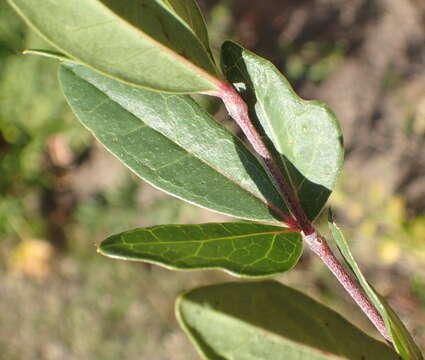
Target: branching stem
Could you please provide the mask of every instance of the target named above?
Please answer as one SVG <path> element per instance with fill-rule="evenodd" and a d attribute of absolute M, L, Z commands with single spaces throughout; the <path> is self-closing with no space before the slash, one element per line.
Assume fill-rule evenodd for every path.
<path fill-rule="evenodd" d="M 207 94 L 221 98 L 224 103 L 229 114 L 236 122 L 244 133 L 247 139 L 257 153 L 272 176 L 287 203 L 292 216 L 283 214 L 282 219 L 291 229 L 297 229 L 302 232 L 304 240 L 309 246 L 312 251 L 320 258 L 341 284 L 348 293 L 385 339 L 391 343 L 391 339 L 386 329 L 385 323 L 377 310 L 353 276 L 349 274 L 336 257 L 328 245 L 326 239 L 318 233 L 307 217 L 298 200 L 297 196 L 293 190 L 288 184 L 276 164 L 270 152 L 250 119 L 247 105 L 241 97 L 233 88 L 230 84 L 225 83 L 221 83 L 220 87 L 220 91 L 207 93 Z"/>
<path fill-rule="evenodd" d="M 250 119 L 247 105 L 241 97 L 230 84 L 222 83 L 220 87 L 221 91 L 215 94 L 211 94 L 221 98 L 230 116 L 234 119 L 246 136 L 249 142 L 260 157 L 272 176 L 284 198 L 287 203 L 289 209 L 293 216 L 288 216 L 284 215 L 282 220 L 291 228 L 301 230 L 307 234 L 313 233 L 314 229 L 301 207 L 296 195 L 288 185 L 285 179 L 281 173 L 263 140 Z"/>

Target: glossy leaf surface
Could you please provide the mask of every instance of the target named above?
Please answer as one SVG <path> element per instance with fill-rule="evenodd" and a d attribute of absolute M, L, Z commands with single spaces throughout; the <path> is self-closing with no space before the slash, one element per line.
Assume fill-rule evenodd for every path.
<path fill-rule="evenodd" d="M 213 90 L 217 88 L 217 72 L 207 45 L 206 33 L 202 29 L 202 16 L 190 0 L 185 7 L 166 5 L 176 3 L 162 0 L 74 0 L 70 1 L 56 0 L 10 0 L 11 4 L 28 23 L 50 42 L 68 56 L 98 71 L 126 82 L 151 89 L 172 92 L 195 92 Z"/>
<path fill-rule="evenodd" d="M 381 315 L 385 322 L 388 331 L 398 352 L 404 360 L 423 360 L 423 356 L 419 348 L 415 343 L 412 337 L 398 316 L 385 299 L 377 293 L 374 289 L 368 282 L 362 273 L 350 250 L 347 242 L 342 232 L 336 224 L 334 223 L 331 212 L 329 212 L 329 226 L 334 240 L 343 258 L 354 274 L 369 298 Z"/>
<path fill-rule="evenodd" d="M 68 102 L 79 119 L 107 149 L 138 175 L 153 185 L 166 192 L 197 205 L 225 214 L 242 218 L 267 222 L 279 222 L 277 212 L 286 210 L 281 199 L 258 160 L 254 157 L 240 141 L 220 125 L 204 111 L 188 96 L 164 94 L 130 86 L 99 74 L 79 65 L 70 64 L 60 66 L 60 81 Z"/>
<path fill-rule="evenodd" d="M 268 61 L 232 42 L 225 42 L 222 48 L 222 62 L 223 72 L 248 104 L 252 117 L 258 120 L 257 126 L 266 138 L 271 152 L 276 151 L 275 157 L 286 179 L 298 197 L 303 208 L 310 220 L 315 219 L 325 204 L 334 186 L 343 162 L 343 147 L 341 130 L 333 112 L 324 104 L 318 101 L 306 101 L 298 97 L 285 77 Z"/>
<path fill-rule="evenodd" d="M 252 277 L 271 275 L 289 270 L 297 263 L 302 252 L 302 240 L 299 232 L 289 232 L 284 228 L 261 224 L 241 222 L 237 223 L 211 223 L 192 225 L 164 225 L 147 228 L 136 229 L 112 236 L 101 243 L 99 250 L 100 254 L 119 259 L 148 262 L 164 266 L 168 268 L 184 270 L 197 269 L 222 269 L 235 275 Z"/>
<path fill-rule="evenodd" d="M 394 360 L 399 358 L 390 348 L 365 334 L 335 312 L 301 293 L 274 281 L 230 283 L 209 286 L 189 291 L 178 299 L 176 306 L 177 315 L 180 323 L 205 359 L 220 360 L 320 360 L 330 359 L 375 360 L 379 359 Z"/>

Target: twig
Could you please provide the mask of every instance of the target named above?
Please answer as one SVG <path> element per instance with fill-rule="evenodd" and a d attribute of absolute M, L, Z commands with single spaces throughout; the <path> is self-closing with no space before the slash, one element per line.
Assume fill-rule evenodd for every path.
<path fill-rule="evenodd" d="M 391 343 L 391 338 L 388 334 L 385 324 L 379 313 L 358 283 L 346 270 L 332 252 L 327 243 L 325 238 L 318 233 L 307 217 L 298 200 L 297 196 L 291 187 L 288 185 L 276 164 L 270 152 L 267 148 L 258 132 L 250 119 L 247 105 L 241 97 L 233 88 L 230 84 L 222 83 L 220 87 L 221 92 L 210 92 L 205 94 L 220 97 L 224 103 L 229 114 L 236 122 L 244 133 L 248 140 L 262 160 L 277 184 L 281 192 L 287 203 L 292 216 L 285 215 L 282 220 L 287 223 L 290 228 L 301 230 L 304 240 L 315 254 L 320 258 L 337 279 L 352 298 L 373 324 L 385 339 Z"/>
<path fill-rule="evenodd" d="M 220 92 L 210 94 L 221 98 L 230 116 L 234 119 L 246 136 L 249 142 L 260 157 L 272 176 L 289 207 L 290 211 L 294 217 L 286 216 L 282 219 L 291 229 L 299 229 L 308 234 L 314 233 L 314 229 L 301 207 L 296 195 L 288 185 L 263 141 L 250 119 L 247 105 L 241 97 L 230 84 L 222 83 L 220 87 Z"/>
<path fill-rule="evenodd" d="M 356 280 L 349 274 L 336 257 L 328 245 L 326 239 L 316 231 L 309 235 L 303 235 L 303 238 L 310 248 L 325 264 L 352 298 L 365 314 L 385 339 L 391 343 L 392 341 L 386 329 L 385 323 L 377 310 L 366 295 L 364 291 Z"/>

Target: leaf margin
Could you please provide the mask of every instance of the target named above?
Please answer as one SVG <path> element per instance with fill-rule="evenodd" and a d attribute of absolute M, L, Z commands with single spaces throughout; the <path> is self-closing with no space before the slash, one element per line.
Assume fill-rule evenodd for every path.
<path fill-rule="evenodd" d="M 160 89 L 146 85 L 142 85 L 119 77 L 102 70 L 98 69 L 87 62 L 77 59 L 43 32 L 26 16 L 19 6 L 15 4 L 14 0 L 6 0 L 6 1 L 25 23 L 43 39 L 50 45 L 75 62 L 83 65 L 92 70 L 126 84 L 162 93 L 179 94 L 193 94 L 206 93 L 218 91 L 221 85 L 220 72 L 214 61 L 210 51 L 205 46 L 202 41 L 198 38 L 199 42 L 206 52 L 210 61 L 210 65 L 214 68 L 216 77 L 209 73 L 205 70 L 196 65 L 173 50 L 168 48 L 157 40 L 131 25 L 131 27 L 143 33 L 145 38 L 146 37 L 160 48 L 164 49 L 167 54 L 175 54 L 177 58 L 181 59 L 183 64 L 184 63 L 188 64 L 188 68 L 192 67 L 197 69 L 195 72 L 199 70 L 199 74 L 203 74 L 208 81 L 215 85 L 210 88 L 187 90 L 181 91 L 166 89 Z M 179 21 L 197 37 L 197 36 L 187 24 L 178 16 L 175 18 Z M 119 19 L 120 19 L 114 12 L 102 4 L 108 11 Z M 161 7 L 162 6 L 171 14 L 172 12 L 165 8 L 162 4 L 158 3 Z"/>
<path fill-rule="evenodd" d="M 242 282 L 235 282 L 235 281 L 216 283 L 205 285 L 205 284 L 182 292 L 176 299 L 174 309 L 176 318 L 180 326 L 201 357 L 205 360 L 228 360 L 227 358 L 219 357 L 212 357 L 208 356 L 202 346 L 201 342 L 195 336 L 197 330 L 193 331 L 189 328 L 189 324 L 183 319 L 183 315 L 180 310 L 180 306 L 184 299 L 184 297 L 194 292 L 205 290 L 216 287 L 229 286 L 235 285 L 237 286 L 254 284 L 269 283 L 286 288 L 295 293 L 316 304 L 327 311 L 338 317 L 344 322 L 348 323 L 366 338 L 370 340 L 376 344 L 379 343 L 387 348 L 388 352 L 396 356 L 397 354 L 386 344 L 369 335 L 355 325 L 350 321 L 334 310 L 327 305 L 299 290 L 277 281 L 273 279 L 266 279 L 264 280 L 257 280 Z M 322 355 L 323 351 L 310 345 L 298 342 L 293 342 L 293 340 L 288 340 L 295 344 L 299 344 L 301 348 L 318 350 Z M 337 355 L 333 354 L 326 354 L 330 360 L 348 360 L 348 358 L 342 355 Z M 264 331 L 264 327 L 259 327 L 260 331 Z M 210 348 L 209 343 L 205 347 Z M 231 358 L 234 360 L 238 360 L 238 358 Z M 305 358 L 305 360 L 309 360 L 310 358 Z M 236 318 L 237 320 L 241 320 L 240 318 Z"/>
<path fill-rule="evenodd" d="M 324 210 L 326 203 L 334 189 L 344 163 L 344 149 L 341 125 L 332 109 L 326 104 L 318 100 L 305 100 L 298 95 L 288 80 L 271 61 L 260 56 L 231 40 L 227 40 L 222 44 L 221 61 L 222 72 L 248 105 L 256 127 L 260 130 L 268 148 L 298 201 L 307 215 L 310 221 L 314 222 Z M 263 114 L 269 117 L 268 112 L 264 109 L 264 105 L 257 96 L 257 90 L 248 68 L 238 69 L 239 74 L 233 75 L 233 68 L 236 68 L 239 61 L 252 66 L 264 69 L 264 73 L 268 72 L 280 81 L 292 102 L 300 104 L 305 108 L 314 106 L 326 115 L 328 126 L 332 125 L 335 135 L 337 147 L 334 152 L 337 156 L 336 167 L 330 187 L 316 183 L 305 176 L 289 158 L 278 150 L 279 146 L 269 134 L 275 132 L 270 121 L 265 126 L 261 119 Z M 317 191 L 314 187 L 323 189 L 320 193 L 320 207 L 308 200 L 313 196 L 311 188 L 315 190 L 314 194 L 317 198 Z M 306 181 L 310 183 L 309 188 L 300 192 L 299 190 Z M 304 179 L 299 184 L 298 181 L 300 177 Z M 232 77 L 238 78 L 239 82 L 235 81 Z M 250 62 L 243 56 L 251 58 Z M 312 205 L 316 208 L 311 212 Z M 323 168 L 322 163 L 319 168 Z M 254 100 L 258 101 L 252 104 Z"/>
<path fill-rule="evenodd" d="M 97 248 L 97 253 L 109 258 L 120 260 L 153 264 L 169 270 L 186 272 L 195 271 L 213 270 L 222 271 L 237 278 L 244 279 L 264 279 L 279 274 L 290 271 L 297 265 L 304 251 L 304 245 L 300 232 L 277 226 L 251 222 L 210 222 L 199 224 L 165 224 L 133 229 L 109 236 L 107 239 L 103 240 Z M 271 228 L 272 227 L 277 230 L 274 232 L 270 232 L 247 234 L 240 235 L 235 237 L 244 237 L 249 238 L 250 235 L 264 235 L 269 233 L 274 235 L 283 234 L 292 234 L 297 235 L 297 239 L 292 239 L 290 243 L 294 246 L 292 258 L 287 260 L 291 263 L 287 268 L 258 274 L 251 274 L 244 269 L 239 271 L 230 269 L 220 265 L 204 266 L 200 265 L 192 267 L 181 267 L 177 265 L 167 264 L 158 260 L 142 259 L 143 255 L 139 258 L 109 253 L 106 251 L 105 246 L 111 245 L 107 242 L 115 238 L 140 230 L 145 231 L 149 231 L 153 229 L 172 227 L 187 227 L 209 225 L 224 225 L 222 224 L 241 225 L 247 224 Z M 273 249 L 275 239 L 273 239 L 270 247 L 262 258 L 265 259 Z M 206 239 L 204 240 L 189 240 L 193 242 L 199 241 L 200 243 L 205 241 L 218 239 Z M 231 239 L 225 239 L 222 241 L 231 241 Z M 242 265 L 243 269 L 246 265 Z M 255 262 L 259 260 L 258 258 Z"/>

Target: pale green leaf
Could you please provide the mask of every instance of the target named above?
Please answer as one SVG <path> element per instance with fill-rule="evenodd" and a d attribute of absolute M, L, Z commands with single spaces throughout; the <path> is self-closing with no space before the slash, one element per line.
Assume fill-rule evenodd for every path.
<path fill-rule="evenodd" d="M 350 250 L 347 242 L 342 232 L 333 220 L 331 211 L 329 211 L 329 226 L 334 240 L 343 258 L 354 274 L 365 292 L 384 320 L 388 332 L 392 338 L 395 348 L 404 360 L 423 360 L 423 356 L 419 348 L 405 326 L 386 300 L 376 292 L 374 288 L 370 285 L 362 273 Z"/>
<path fill-rule="evenodd" d="M 232 42 L 227 41 L 222 48 L 222 66 L 225 74 L 248 104 L 252 117 L 258 119 L 258 127 L 265 137 L 271 151 L 277 151 L 275 157 L 286 179 L 298 197 L 303 208 L 310 220 L 314 220 L 320 212 L 334 187 L 343 162 L 343 147 L 341 130 L 333 112 L 325 105 L 318 101 L 306 101 L 298 97 L 285 77 L 268 61 Z"/>
<path fill-rule="evenodd" d="M 148 262 L 179 270 L 202 269 L 221 269 L 235 275 L 252 277 L 265 276 L 283 272 L 290 269 L 297 263 L 302 252 L 302 240 L 299 232 L 291 232 L 284 228 L 261 224 L 241 222 L 237 223 L 211 223 L 192 225 L 165 225 L 136 229 L 112 236 L 102 242 L 99 248 L 100 254 L 119 259 Z"/>
<path fill-rule="evenodd" d="M 67 100 L 80 120 L 104 146 L 140 177 L 162 190 L 175 196 L 200 206 L 222 213 L 246 219 L 278 223 L 282 216 L 276 213 L 287 212 L 282 199 L 273 186 L 261 164 L 247 149 L 240 140 L 232 135 L 205 112 L 188 96 L 164 94 L 130 86 L 99 74 L 80 65 L 69 64 L 60 66 L 60 80 Z"/>
<path fill-rule="evenodd" d="M 8 0 L 18 13 L 44 37 L 66 55 L 100 72 L 132 84 L 160 91 L 186 93 L 216 90 L 218 85 L 217 70 L 210 53 L 205 44 L 205 34 L 201 33 L 202 39 L 198 38 L 200 24 L 196 26 L 196 31 L 187 25 L 188 17 L 184 20 L 160 0 L 74 0 L 70 1 L 56 0 Z M 192 11 L 189 18 L 194 19 L 197 15 Z M 197 23 L 203 19 L 193 20 Z"/>
<path fill-rule="evenodd" d="M 180 323 L 205 359 L 218 360 L 315 360 L 338 359 L 361 360 L 395 360 L 399 358 L 392 349 L 365 334 L 335 312 L 301 293 L 295 290 L 273 281 L 230 283 L 208 286 L 190 291 L 179 298 L 176 304 L 176 312 Z"/>
<path fill-rule="evenodd" d="M 56 52 L 48 50 L 36 49 L 27 49 L 29 50 L 24 50 L 23 53 L 25 55 L 36 55 L 46 57 L 52 59 L 58 60 L 62 62 L 72 62 L 72 60 L 67 57 L 63 54 Z"/>

